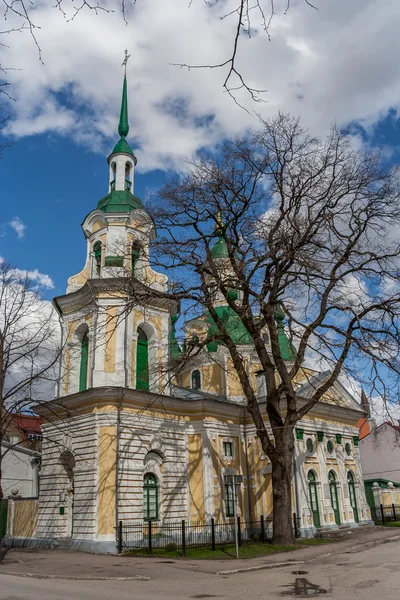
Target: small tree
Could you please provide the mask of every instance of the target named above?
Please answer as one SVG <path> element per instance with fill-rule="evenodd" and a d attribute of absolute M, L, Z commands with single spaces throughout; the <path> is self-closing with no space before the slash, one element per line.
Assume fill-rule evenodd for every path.
<path fill-rule="evenodd" d="M 263 449 L 272 464 L 274 543 L 284 544 L 293 542 L 291 496 L 291 485 L 295 426 L 323 397 L 345 371 L 355 374 L 362 371 L 372 387 L 387 399 L 396 386 L 400 370 L 399 355 L 399 281 L 400 249 L 396 234 L 400 215 L 398 170 L 384 168 L 377 153 L 354 149 L 351 138 L 334 127 L 325 141 L 310 136 L 295 119 L 281 115 L 271 121 L 262 123 L 262 130 L 249 137 L 225 143 L 216 157 L 205 156 L 189 163 L 186 177 L 166 184 L 153 208 L 159 236 L 154 243 L 157 263 L 172 272 L 175 286 L 172 293 L 190 315 L 196 310 L 209 315 L 213 324 L 206 339 L 197 340 L 183 355 L 183 362 L 216 340 L 227 348 L 240 381 L 247 405 Z M 261 405 L 238 344 L 214 303 L 217 294 L 243 324 L 253 341 L 256 360 L 260 363 L 266 390 L 265 407 L 272 433 L 267 430 Z M 306 398 L 297 398 L 295 381 L 310 359 L 329 371 L 329 375 Z M 290 356 L 282 356 L 283 319 L 289 336 L 287 348 Z M 270 346 L 266 346 L 263 335 L 269 334 Z M 216 243 L 220 245 L 221 252 L 212 251 Z"/>
<path fill-rule="evenodd" d="M 0 502 L 3 497 L 2 476 L 2 465 L 5 457 L 16 445 L 2 443 L 7 440 L 7 434 L 16 413 L 34 411 L 35 406 L 54 397 L 54 387 L 58 372 L 57 366 L 60 353 L 60 339 L 58 322 L 50 303 L 42 301 L 38 288 L 27 273 L 14 268 L 3 261 L 0 264 Z"/>

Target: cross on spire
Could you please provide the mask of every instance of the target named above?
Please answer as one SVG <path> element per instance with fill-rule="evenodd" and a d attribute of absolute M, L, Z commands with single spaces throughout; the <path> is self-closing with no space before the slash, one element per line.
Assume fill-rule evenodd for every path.
<path fill-rule="evenodd" d="M 127 63 L 131 55 L 129 54 L 127 49 L 125 49 L 125 57 L 121 65 L 122 66 L 124 66 L 124 75 L 126 78 L 126 73 Z"/>

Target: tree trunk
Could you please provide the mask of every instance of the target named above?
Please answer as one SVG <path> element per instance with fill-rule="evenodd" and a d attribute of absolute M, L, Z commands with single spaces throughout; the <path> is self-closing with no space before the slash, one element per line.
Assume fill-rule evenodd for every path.
<path fill-rule="evenodd" d="M 273 544 L 286 545 L 294 544 L 295 541 L 293 529 L 292 499 L 292 491 L 291 487 L 292 481 L 293 444 L 288 443 L 285 445 L 282 439 L 282 444 L 278 443 L 275 450 L 275 455 L 272 459 L 273 512 Z M 283 438 L 284 434 L 280 434 Z"/>

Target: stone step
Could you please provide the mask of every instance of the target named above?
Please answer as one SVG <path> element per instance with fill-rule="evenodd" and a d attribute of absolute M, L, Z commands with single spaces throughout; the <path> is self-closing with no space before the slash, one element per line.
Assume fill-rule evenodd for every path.
<path fill-rule="evenodd" d="M 366 531 L 373 530 L 375 526 L 367 524 L 358 526 L 353 528 L 347 525 L 339 526 L 339 529 L 318 529 L 316 537 L 322 539 L 332 539 L 344 537 L 349 535 L 358 534 L 361 532 Z"/>

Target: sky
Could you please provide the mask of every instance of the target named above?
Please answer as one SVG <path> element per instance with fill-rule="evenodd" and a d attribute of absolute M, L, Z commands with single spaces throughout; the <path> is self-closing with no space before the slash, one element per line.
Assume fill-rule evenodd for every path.
<path fill-rule="evenodd" d="M 400 101 L 400 37 L 398 33 L 400 3 L 395 0 L 314 0 L 315 9 L 302 0 L 293 0 L 286 12 L 287 0 L 275 0 L 276 11 L 267 36 L 263 30 L 260 13 L 252 12 L 251 36 L 240 35 L 237 67 L 251 87 L 267 90 L 256 104 L 243 89 L 234 95 L 240 106 L 222 89 L 227 69 L 184 69 L 175 64 L 207 65 L 220 63 L 230 57 L 236 23 L 235 16 L 220 18 L 236 7 L 235 0 L 194 1 L 180 0 L 127 1 L 126 23 L 122 17 L 119 0 L 107 0 L 101 5 L 114 12 L 83 10 L 75 16 L 72 0 L 63 0 L 64 15 L 47 0 L 33 0 L 31 13 L 42 61 L 29 31 L 8 34 L 0 63 L 9 69 L 12 118 L 3 132 L 13 144 L 0 161 L 1 190 L 0 215 L 0 256 L 21 269 L 27 269 L 40 284 L 47 299 L 64 293 L 67 278 L 82 269 L 85 258 L 85 241 L 79 224 L 107 192 L 108 174 L 107 157 L 116 142 L 123 72 L 121 65 L 126 47 L 131 55 L 127 67 L 130 126 L 129 141 L 138 159 L 134 192 L 145 201 L 171 174 L 184 172 L 185 160 L 203 149 L 214 150 L 222 140 L 258 127 L 258 117 L 269 118 L 280 110 L 300 117 L 303 125 L 322 137 L 334 122 L 349 129 L 360 144 L 380 147 L 389 163 L 400 160 L 400 130 L 398 116 Z M 0 31 L 21 24 L 9 14 L 7 23 L 0 23 Z M 265 0 L 267 14 L 271 3 Z"/>

